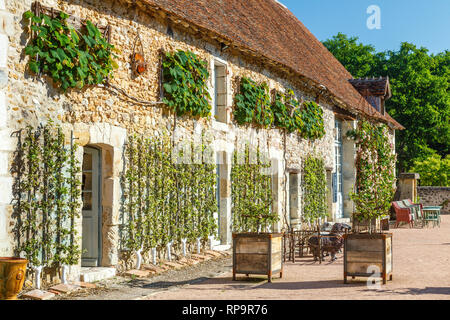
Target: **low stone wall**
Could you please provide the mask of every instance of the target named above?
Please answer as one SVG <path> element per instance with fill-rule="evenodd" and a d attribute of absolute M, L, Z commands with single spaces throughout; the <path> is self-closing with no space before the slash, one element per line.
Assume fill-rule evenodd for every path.
<path fill-rule="evenodd" d="M 441 212 L 449 214 L 450 212 L 450 187 L 441 187 L 427 186 L 423 186 L 417 188 L 420 201 L 423 205 L 428 206 L 443 206 Z"/>

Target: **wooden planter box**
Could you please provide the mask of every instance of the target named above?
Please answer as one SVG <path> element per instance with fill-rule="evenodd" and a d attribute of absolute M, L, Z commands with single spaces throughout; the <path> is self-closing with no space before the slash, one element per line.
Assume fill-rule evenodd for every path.
<path fill-rule="evenodd" d="M 283 267 L 282 262 L 282 233 L 233 233 L 233 280 L 236 280 L 236 275 L 237 273 L 249 275 L 250 274 L 254 274 L 267 275 L 269 282 L 271 282 L 273 274 L 280 273 L 280 279 L 282 276 L 282 271 Z"/>
<path fill-rule="evenodd" d="M 347 283 L 347 277 L 352 276 L 353 278 L 357 276 L 364 277 L 368 277 L 373 276 L 373 268 L 369 274 L 368 268 L 374 266 L 378 267 L 384 284 L 386 284 L 388 276 L 390 281 L 392 278 L 393 266 L 392 233 L 374 234 L 353 234 L 348 234 L 344 235 L 344 283 Z"/>

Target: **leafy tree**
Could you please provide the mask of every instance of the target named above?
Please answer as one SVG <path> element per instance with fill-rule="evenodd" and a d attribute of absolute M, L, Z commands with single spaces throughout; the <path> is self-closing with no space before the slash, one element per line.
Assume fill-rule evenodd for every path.
<path fill-rule="evenodd" d="M 450 155 L 448 155 L 444 158 L 436 154 L 434 154 L 427 159 L 421 160 L 416 160 L 411 170 L 415 172 L 420 174 L 420 184 L 423 186 L 450 186 Z"/>
<path fill-rule="evenodd" d="M 427 49 L 417 47 L 408 43 L 403 42 L 399 51 L 389 51 L 379 56 L 378 64 L 374 70 L 380 75 L 390 77 L 393 97 L 386 102 L 386 110 L 407 129 L 397 133 L 397 148 L 401 169 L 405 170 L 411 167 L 416 159 L 426 158 L 431 156 L 435 151 L 442 156 L 449 154 L 450 138 L 450 102 L 449 85 L 450 77 L 448 51 L 446 57 L 442 55 L 437 56 L 429 55 Z"/>
<path fill-rule="evenodd" d="M 427 48 L 418 48 L 412 44 L 404 42 L 398 51 L 389 51 L 376 53 L 373 47 L 357 43 L 358 37 L 350 38 L 340 33 L 331 39 L 325 41 L 324 44 L 349 71 L 355 77 L 370 77 L 389 76 L 393 97 L 386 102 L 386 111 L 407 129 L 396 132 L 396 150 L 398 154 L 398 166 L 399 172 L 409 171 L 416 160 L 424 160 L 436 153 L 444 157 L 449 154 L 450 138 L 450 52 L 446 51 L 437 55 L 429 54 Z"/>
<path fill-rule="evenodd" d="M 348 36 L 342 33 L 338 33 L 336 36 L 323 42 L 325 46 L 342 64 L 352 75 L 353 77 L 357 78 L 366 77 L 372 73 L 376 58 L 376 54 L 375 47 L 371 45 L 365 45 L 361 43 L 357 43 L 359 37 L 354 37 L 348 38 Z"/>

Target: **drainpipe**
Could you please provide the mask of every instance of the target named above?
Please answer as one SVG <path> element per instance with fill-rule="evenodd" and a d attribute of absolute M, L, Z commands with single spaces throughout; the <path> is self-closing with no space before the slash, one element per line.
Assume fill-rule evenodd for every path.
<path fill-rule="evenodd" d="M 186 243 L 187 239 L 185 238 L 181 240 L 182 242 L 182 246 L 183 256 L 186 257 Z"/>

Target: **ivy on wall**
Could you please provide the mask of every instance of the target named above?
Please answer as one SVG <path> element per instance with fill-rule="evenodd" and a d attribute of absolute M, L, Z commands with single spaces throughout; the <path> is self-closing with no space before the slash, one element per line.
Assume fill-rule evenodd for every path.
<path fill-rule="evenodd" d="M 67 22 L 69 15 L 61 11 L 59 16 L 53 18 L 43 13 L 36 15 L 31 11 L 26 11 L 23 16 L 30 23 L 33 36 L 25 50 L 25 54 L 30 56 L 28 67 L 34 74 L 44 74 L 52 78 L 53 82 L 64 91 L 70 88 L 82 88 L 86 85 L 95 85 L 103 83 L 107 78 L 112 76 L 112 72 L 118 65 L 112 60 L 117 56 L 113 53 L 114 47 L 103 36 L 97 27 L 91 22 L 87 20 L 84 30 L 77 30 Z"/>
<path fill-rule="evenodd" d="M 192 145 L 190 155 L 176 152 L 172 146 L 172 142 L 167 133 L 159 137 L 130 136 L 125 149 L 126 170 L 122 178 L 123 197 L 121 237 L 123 246 L 130 250 L 137 250 L 142 248 L 144 253 L 149 252 L 151 248 L 163 249 L 169 242 L 173 241 L 174 245 L 180 244 L 182 239 L 187 239 L 188 243 L 194 244 L 197 238 L 201 238 L 204 243 L 211 236 L 217 236 L 217 224 L 213 214 L 218 211 L 215 191 L 216 185 L 216 165 L 208 163 L 201 156 L 199 161 L 194 161 L 194 154 L 202 154 L 207 145 L 196 146 Z M 179 161 L 175 159 L 185 159 L 189 161 Z"/>
<path fill-rule="evenodd" d="M 207 62 L 199 59 L 193 52 L 179 50 L 173 53 L 166 53 L 163 60 L 163 82 L 164 94 L 163 102 L 169 106 L 179 116 L 186 114 L 194 116 L 206 117 L 210 115 L 211 110 L 211 106 L 207 100 L 211 98 L 208 91 L 207 82 L 209 75 L 207 67 Z"/>
<path fill-rule="evenodd" d="M 327 203 L 327 186 L 325 168 L 325 162 L 323 157 L 317 157 L 310 154 L 304 159 L 302 171 L 303 176 L 302 183 L 302 216 L 304 220 L 310 223 L 315 223 L 320 218 L 324 218 L 328 216 Z"/>
<path fill-rule="evenodd" d="M 238 124 L 242 125 L 243 124 L 252 123 L 267 128 L 271 126 L 274 120 L 274 116 L 270 106 L 269 86 L 265 82 L 258 84 L 251 79 L 243 77 L 240 81 L 240 93 L 235 96 L 236 104 L 234 112 L 234 116 Z"/>
<path fill-rule="evenodd" d="M 259 149 L 253 150 L 247 145 L 242 153 L 235 151 L 233 155 L 233 161 L 231 173 L 232 220 L 232 230 L 235 232 L 259 232 L 265 230 L 278 220 L 277 214 L 272 211 L 272 177 L 269 173 L 270 169 L 270 162 L 263 159 Z"/>
<path fill-rule="evenodd" d="M 373 219 L 384 215 L 388 215 L 395 191 L 395 169 L 396 157 L 393 144 L 389 141 L 388 132 L 388 127 L 384 124 L 376 124 L 362 118 L 358 123 L 357 129 L 347 132 L 347 135 L 355 140 L 357 151 L 355 165 L 357 174 L 354 191 L 350 195 L 351 199 L 355 202 L 356 210 L 353 216 L 360 221 Z"/>
<path fill-rule="evenodd" d="M 13 215 L 15 217 L 16 245 L 15 251 L 18 256 L 22 251 L 33 266 L 56 266 L 77 264 L 81 254 L 81 250 L 75 238 L 77 234 L 75 227 L 75 220 L 79 218 L 80 198 L 80 165 L 75 156 L 77 145 L 72 143 L 69 148 L 65 144 L 65 137 L 60 127 L 49 122 L 47 125 L 36 128 L 29 126 L 25 129 L 18 131 L 18 144 L 12 168 L 12 173 L 15 178 L 13 190 L 14 197 L 13 204 Z"/>

